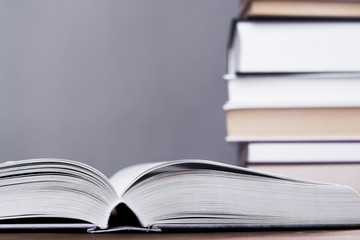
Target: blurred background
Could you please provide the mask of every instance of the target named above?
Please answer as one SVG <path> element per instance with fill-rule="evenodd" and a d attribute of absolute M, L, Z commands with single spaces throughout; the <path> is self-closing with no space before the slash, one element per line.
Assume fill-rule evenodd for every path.
<path fill-rule="evenodd" d="M 225 117 L 222 107 L 227 98 L 226 85 L 221 76 L 226 72 L 226 48 L 231 20 L 238 12 L 238 0 L 118 0 L 97 1 L 93 0 L 32 0 L 2 0 L 0 6 L 0 161 L 47 157 L 72 159 L 92 165 L 109 176 L 119 169 L 136 163 L 191 158 L 209 159 L 234 164 L 236 163 L 236 147 L 225 141 L 226 132 Z"/>

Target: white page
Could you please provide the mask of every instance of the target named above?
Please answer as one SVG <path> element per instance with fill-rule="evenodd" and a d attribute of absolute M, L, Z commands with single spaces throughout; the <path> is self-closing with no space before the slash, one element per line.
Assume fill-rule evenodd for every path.
<path fill-rule="evenodd" d="M 143 176 L 153 171 L 168 167 L 175 167 L 184 164 L 192 164 L 190 163 L 198 164 L 202 164 L 207 167 L 212 169 L 223 168 L 231 172 L 241 172 L 246 173 L 250 175 L 255 174 L 260 174 L 266 176 L 270 178 L 279 178 L 294 181 L 303 182 L 307 182 L 307 181 L 290 178 L 289 177 L 266 173 L 260 171 L 252 170 L 236 166 L 223 163 L 206 160 L 184 159 L 185 160 L 180 160 L 161 162 L 150 163 L 140 164 L 128 167 L 121 170 L 116 173 L 109 179 L 112 184 L 117 194 L 120 199 L 122 196 L 129 188 L 134 183 Z"/>

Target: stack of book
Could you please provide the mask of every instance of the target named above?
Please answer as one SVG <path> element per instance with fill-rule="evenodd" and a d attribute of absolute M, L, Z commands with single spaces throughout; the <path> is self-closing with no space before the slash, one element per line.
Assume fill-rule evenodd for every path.
<path fill-rule="evenodd" d="M 360 115 L 360 1 L 309 0 L 242 0 L 240 6 L 240 18 L 233 21 L 228 50 L 228 72 L 224 77 L 227 83 L 229 96 L 228 101 L 224 106 L 227 120 L 227 141 L 240 143 L 240 161 L 242 165 L 264 170 L 316 180 L 349 184 L 360 190 L 360 186 L 354 186 L 360 179 L 357 173 L 360 169 Z"/>

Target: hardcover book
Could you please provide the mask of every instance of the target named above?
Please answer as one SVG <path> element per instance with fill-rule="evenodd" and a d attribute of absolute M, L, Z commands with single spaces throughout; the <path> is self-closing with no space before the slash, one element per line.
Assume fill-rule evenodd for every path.
<path fill-rule="evenodd" d="M 360 107 L 360 74 L 340 73 L 336 73 L 327 74 L 324 73 L 320 74 L 279 74 L 257 75 L 224 75 L 228 90 L 228 100 L 227 105 L 234 105 L 245 108 L 298 108 L 315 107 L 319 108 L 326 107 Z"/>
<path fill-rule="evenodd" d="M 274 18 L 285 17 L 289 18 L 291 17 L 314 18 L 356 18 L 360 17 L 360 1 L 356 0 L 282 0 L 240 0 L 240 16 L 250 18 Z"/>
<path fill-rule="evenodd" d="M 97 170 L 80 162 L 58 159 L 31 159 L 0 164 L 0 194 L 1 198 L 0 213 L 0 220 L 30 220 L 25 226 L 38 227 L 42 224 L 30 225 L 33 219 L 66 219 L 80 220 L 92 227 L 89 231 L 135 230 L 156 231 L 172 228 L 245 228 L 300 227 L 319 227 L 360 226 L 360 197 L 352 188 L 340 185 L 296 179 L 206 160 L 183 160 L 135 165 L 121 170 L 109 179 Z M 11 224 L 5 224 L 0 228 L 11 228 Z"/>
<path fill-rule="evenodd" d="M 360 48 L 356 47 L 360 41 L 360 22 L 356 20 L 329 21 L 321 20 L 314 21 L 310 20 L 273 20 L 269 21 L 261 20 L 245 20 L 239 19 L 234 21 L 231 33 L 228 51 L 228 74 L 291 73 L 345 72 L 360 72 L 360 63 L 357 58 L 360 54 Z"/>
<path fill-rule="evenodd" d="M 243 141 L 247 142 L 260 141 L 356 141 L 360 140 L 360 107 L 328 107 L 324 108 L 312 107 L 304 108 L 300 107 L 296 108 L 263 108 L 245 107 L 232 102 L 225 104 L 227 129 L 227 141 Z"/>
<path fill-rule="evenodd" d="M 269 164 L 317 164 L 321 163 L 326 164 L 341 164 L 360 163 L 360 142 L 353 142 L 348 142 L 256 142 L 247 144 L 247 154 L 245 161 L 249 164 L 260 164 L 264 165 Z"/>

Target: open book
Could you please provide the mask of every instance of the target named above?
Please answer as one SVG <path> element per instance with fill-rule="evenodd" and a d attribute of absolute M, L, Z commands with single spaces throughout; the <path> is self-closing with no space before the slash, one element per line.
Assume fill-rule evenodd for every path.
<path fill-rule="evenodd" d="M 360 226 L 360 196 L 351 188 L 346 186 L 301 180 L 270 174 L 206 160 L 183 160 L 135 165 L 121 170 L 109 179 L 95 169 L 80 162 L 58 159 L 31 159 L 0 164 L 0 220 L 4 221 L 42 219 L 66 219 L 81 220 L 99 231 L 106 231 L 109 227 L 109 219 L 114 219 L 111 224 L 112 230 L 135 229 L 150 231 L 159 231 L 166 228 L 198 228 L 307 227 Z M 1 226 L 10 228 L 12 224 L 6 224 Z"/>

